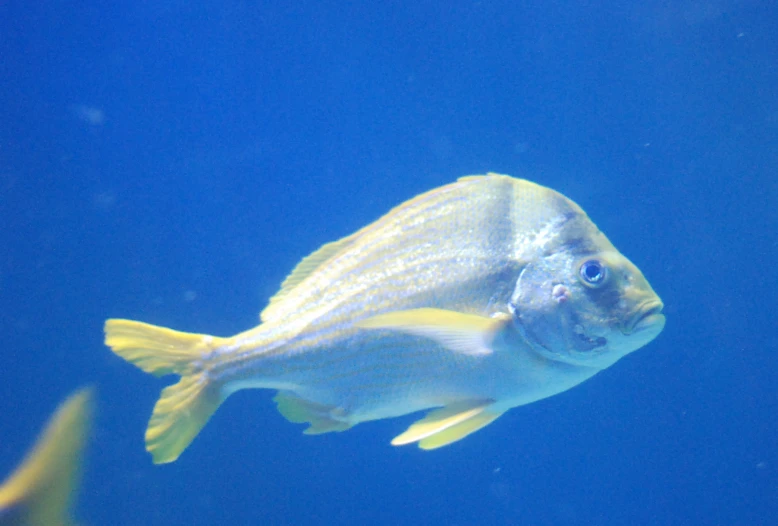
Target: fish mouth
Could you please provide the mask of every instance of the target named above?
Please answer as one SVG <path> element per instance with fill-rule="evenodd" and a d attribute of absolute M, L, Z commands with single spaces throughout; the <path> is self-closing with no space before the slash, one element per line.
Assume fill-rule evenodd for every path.
<path fill-rule="evenodd" d="M 640 305 L 625 327 L 624 334 L 631 334 L 654 326 L 660 323 L 664 324 L 665 316 L 662 314 L 663 304 L 660 300 L 651 300 Z"/>

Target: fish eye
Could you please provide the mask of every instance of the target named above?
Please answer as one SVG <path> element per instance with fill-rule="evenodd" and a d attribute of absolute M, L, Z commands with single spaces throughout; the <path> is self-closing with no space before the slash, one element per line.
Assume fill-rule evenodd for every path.
<path fill-rule="evenodd" d="M 590 286 L 597 287 L 603 284 L 607 276 L 607 267 L 599 261 L 595 259 L 588 260 L 581 264 L 579 271 L 580 276 L 584 283 Z"/>

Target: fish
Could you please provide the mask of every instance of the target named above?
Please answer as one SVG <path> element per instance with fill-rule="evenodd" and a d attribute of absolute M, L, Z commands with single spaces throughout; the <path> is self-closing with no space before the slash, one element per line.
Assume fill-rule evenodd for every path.
<path fill-rule="evenodd" d="M 20 465 L 0 487 L 0 526 L 69 526 L 74 524 L 71 511 L 72 501 L 76 492 L 80 476 L 84 448 L 92 418 L 93 394 L 91 388 L 83 388 L 70 396 L 60 405 L 37 440 L 35 445 Z"/>
<path fill-rule="evenodd" d="M 465 177 L 412 198 L 357 232 L 323 246 L 297 264 L 261 313 L 259 326 L 229 337 L 184 332 L 127 319 L 108 319 L 104 324 L 105 344 L 120 357 L 155 376 L 178 375 L 179 381 L 164 388 L 154 408 L 144 438 L 154 463 L 169 463 L 178 459 L 216 410 L 233 392 L 249 388 L 274 389 L 277 409 L 291 423 L 307 423 L 306 434 L 344 431 L 360 423 L 426 411 L 426 415 L 392 440 L 393 445 L 415 444 L 427 450 L 449 445 L 493 422 L 506 411 L 568 390 L 652 341 L 664 328 L 663 303 L 639 269 L 612 245 L 577 204 L 554 190 L 523 179 L 492 173 Z"/>

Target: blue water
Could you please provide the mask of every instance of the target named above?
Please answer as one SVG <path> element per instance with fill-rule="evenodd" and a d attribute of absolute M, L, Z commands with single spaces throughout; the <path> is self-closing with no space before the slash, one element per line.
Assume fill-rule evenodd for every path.
<path fill-rule="evenodd" d="M 771 1 L 515 2 L 184 2 L 22 2 L 0 2 L 0 392 L 0 473 L 10 472 L 59 401 L 84 383 L 98 386 L 98 411 L 77 506 L 79 518 L 91 525 L 330 524 L 555 524 L 773 524 L 778 513 L 778 339 L 776 335 L 778 187 L 778 7 Z M 154 467 L 143 448 L 143 431 L 163 382 L 139 372 L 102 345 L 102 324 L 106 317 L 128 317 L 185 330 L 227 335 L 255 326 L 259 311 L 293 265 L 313 249 L 365 225 L 399 202 L 461 176 L 488 170 L 522 176 L 555 188 L 578 202 L 620 250 L 641 268 L 666 303 L 667 327 L 656 341 L 570 392 L 515 410 L 468 439 L 431 453 L 388 445 L 412 418 L 363 424 L 350 431 L 311 438 L 276 414 L 269 391 L 242 392 L 229 399 L 177 463 Z"/>

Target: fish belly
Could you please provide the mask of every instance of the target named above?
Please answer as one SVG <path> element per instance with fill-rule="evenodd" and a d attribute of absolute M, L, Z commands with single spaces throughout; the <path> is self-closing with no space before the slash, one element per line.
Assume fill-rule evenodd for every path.
<path fill-rule="evenodd" d="M 396 416 L 435 406 L 445 405 L 453 401 L 493 395 L 500 378 L 484 373 L 494 368 L 493 361 L 456 355 L 422 339 L 399 335 L 374 338 L 356 337 L 337 346 L 309 349 L 304 352 L 287 351 L 282 356 L 270 357 L 250 376 L 244 376 L 227 382 L 225 388 L 228 393 L 244 388 L 272 388 L 288 392 L 308 401 L 337 409 L 342 418 L 352 423 Z M 487 384 L 483 382 L 485 376 L 492 376 Z"/>
<path fill-rule="evenodd" d="M 328 408 L 340 420 L 353 425 L 360 422 L 393 417 L 468 400 L 492 400 L 507 408 L 532 402 L 565 391 L 593 374 L 549 362 L 523 349 L 496 352 L 486 356 L 474 356 L 455 353 L 427 339 L 407 335 L 383 334 L 375 336 L 359 332 L 330 345 L 302 351 L 289 349 L 274 356 L 269 356 L 253 372 L 227 381 L 225 385 L 226 394 L 245 388 L 271 388 Z"/>

